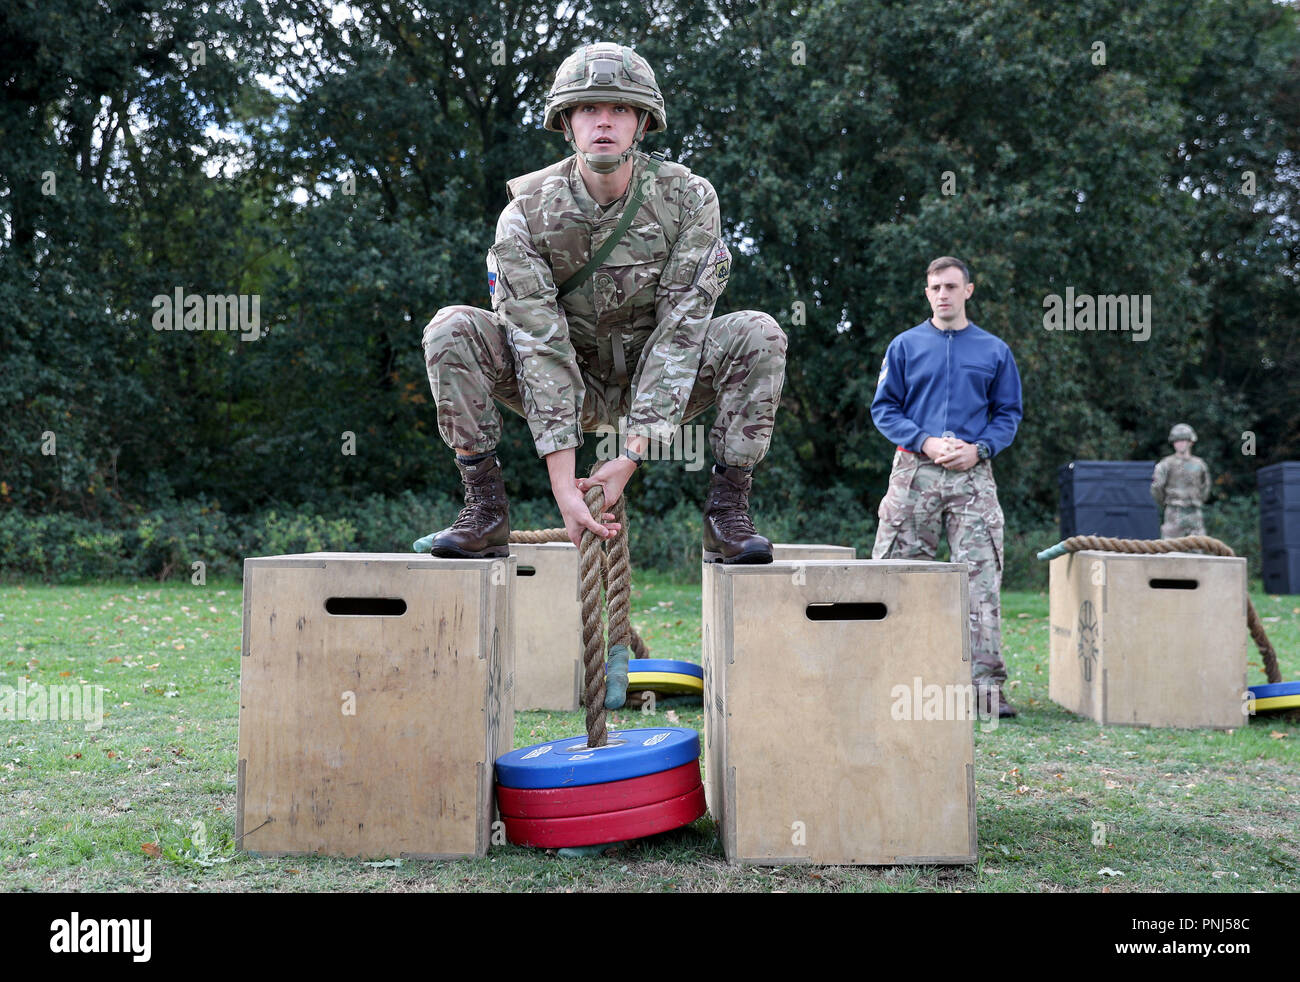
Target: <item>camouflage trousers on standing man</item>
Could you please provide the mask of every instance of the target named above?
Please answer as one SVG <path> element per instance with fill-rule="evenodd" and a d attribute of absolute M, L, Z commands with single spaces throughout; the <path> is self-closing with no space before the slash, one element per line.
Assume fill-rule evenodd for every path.
<path fill-rule="evenodd" d="M 1170 504 L 1165 507 L 1164 521 L 1161 527 L 1161 538 L 1166 539 L 1197 535 L 1202 536 L 1206 535 L 1201 507 L 1197 505 L 1186 506 Z"/>
<path fill-rule="evenodd" d="M 966 471 L 949 470 L 923 456 L 896 449 L 887 493 L 878 510 L 879 522 L 872 554 L 873 559 L 935 559 L 940 536 L 946 528 L 952 562 L 969 565 L 969 608 L 973 683 L 1002 685 L 1008 675 L 1001 655 L 1000 590 L 1003 561 L 1004 521 L 990 462 L 984 459 Z"/>
<path fill-rule="evenodd" d="M 708 439 L 715 459 L 733 467 L 753 467 L 767 454 L 784 378 L 786 335 L 772 317 L 757 311 L 737 311 L 711 320 L 704 339 L 699 369 L 681 420 L 684 424 L 716 404 L 719 409 Z M 514 355 L 503 326 L 493 312 L 469 306 L 454 306 L 441 309 L 424 329 L 423 342 L 431 391 L 436 405 L 440 434 L 448 446 L 475 455 L 495 449 L 500 438 L 502 420 L 494 399 L 521 416 L 527 416 L 517 382 Z M 620 417 L 628 415 L 634 394 L 630 384 L 622 387 L 600 370 L 600 352 L 589 361 L 577 358 L 586 390 L 579 416 L 583 432 L 596 432 L 603 427 L 618 427 Z M 634 347 L 627 355 L 628 364 L 638 365 L 642 350 Z"/>

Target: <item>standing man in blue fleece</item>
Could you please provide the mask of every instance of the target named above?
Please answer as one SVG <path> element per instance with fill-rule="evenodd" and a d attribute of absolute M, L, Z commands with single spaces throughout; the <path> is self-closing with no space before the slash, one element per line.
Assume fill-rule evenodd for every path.
<path fill-rule="evenodd" d="M 953 562 L 969 564 L 969 586 L 972 677 L 983 712 L 1009 717 L 1016 714 L 1001 692 L 1007 673 L 1001 654 L 1000 603 L 1004 523 L 992 470 L 992 458 L 1012 443 L 1022 416 L 1021 384 L 1015 360 L 1006 343 L 967 320 L 965 306 L 974 289 L 967 266 L 959 260 L 945 255 L 929 264 L 925 294 L 932 308 L 932 318 L 894 338 L 886 351 L 872 405 L 874 424 L 896 447 L 888 491 L 881 504 L 872 559 L 934 558 L 942 530 L 945 526 Z"/>

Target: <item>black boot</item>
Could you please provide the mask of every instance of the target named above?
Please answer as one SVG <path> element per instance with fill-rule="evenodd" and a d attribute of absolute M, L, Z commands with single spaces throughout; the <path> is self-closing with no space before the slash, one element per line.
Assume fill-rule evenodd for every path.
<path fill-rule="evenodd" d="M 1003 693 L 1001 683 L 986 683 L 982 684 L 975 683 L 977 696 L 977 712 L 985 719 L 990 719 L 995 714 L 1000 718 L 1014 718 L 1018 715 L 1017 711 L 1007 700 Z"/>
<path fill-rule="evenodd" d="M 501 558 L 509 556 L 508 538 L 510 531 L 508 505 L 499 459 L 493 455 L 475 463 L 465 464 L 458 458 L 456 462 L 462 476 L 465 504 L 452 526 L 436 534 L 430 550 L 432 555 L 445 558 Z"/>
<path fill-rule="evenodd" d="M 748 511 L 748 497 L 752 484 L 752 474 L 735 467 L 724 467 L 720 474 L 716 468 L 712 471 L 709 492 L 704 508 L 703 557 L 705 562 L 721 562 L 725 564 L 767 564 L 773 561 L 772 548 L 769 540 L 757 534 Z"/>

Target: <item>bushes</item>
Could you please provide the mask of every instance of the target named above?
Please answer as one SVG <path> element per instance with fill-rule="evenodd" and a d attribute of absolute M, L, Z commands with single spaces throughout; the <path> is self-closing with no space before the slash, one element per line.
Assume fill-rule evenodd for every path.
<path fill-rule="evenodd" d="M 1248 577 L 1253 578 L 1262 578 L 1262 567 L 1258 495 L 1251 494 L 1229 499 L 1211 500 L 1203 509 L 1207 534 L 1221 540 L 1232 548 L 1237 554 L 1248 558 Z"/>
<path fill-rule="evenodd" d="M 1020 590 L 1047 591 L 1049 583 L 1049 564 L 1036 558 L 1037 553 L 1060 541 L 1059 525 L 1056 520 L 1030 516 L 1019 516 L 1007 512 L 1004 536 L 1003 590 Z"/>
<path fill-rule="evenodd" d="M 91 520 L 63 513 L 27 516 L 15 510 L 0 515 L 0 565 L 6 576 L 34 576 L 52 582 L 66 582 L 126 575 L 121 567 L 125 535 L 123 531 L 106 528 Z"/>
<path fill-rule="evenodd" d="M 190 576 L 195 562 L 203 561 L 208 575 L 237 575 L 242 564 L 238 557 L 241 551 L 240 527 L 214 503 L 200 499 L 190 503 L 170 502 L 136 520 L 132 536 L 127 539 L 122 557 L 123 567 L 119 575 L 167 579 L 174 575 Z"/>
<path fill-rule="evenodd" d="M 452 523 L 462 503 L 438 491 L 423 496 L 407 491 L 391 497 L 374 494 L 358 500 L 333 500 L 321 510 L 280 504 L 252 516 L 229 515 L 214 501 L 172 502 L 146 513 L 99 521 L 62 512 L 30 517 L 14 509 L 0 515 L 0 567 L 6 580 L 31 577 L 58 583 L 110 578 L 164 579 L 190 576 L 193 562 L 203 561 L 207 575 L 240 576 L 245 557 L 319 551 L 408 552 L 414 539 Z M 798 507 L 782 507 L 772 494 L 755 494 L 755 523 L 760 532 L 776 542 L 817 542 L 855 546 L 860 558 L 869 558 L 877 522 L 858 495 L 842 485 L 797 497 Z M 658 515 L 642 509 L 634 498 L 630 527 L 633 568 L 671 573 L 698 582 L 702 531 L 699 505 L 683 499 Z M 1056 522 L 1043 515 L 1008 513 L 1005 537 L 1003 587 L 1012 590 L 1046 590 L 1049 567 L 1035 558 L 1037 552 L 1059 540 Z M 1207 531 L 1249 558 L 1251 577 L 1260 576 L 1257 498 L 1253 496 L 1215 501 L 1206 508 Z M 550 498 L 510 503 L 513 529 L 558 528 L 561 518 Z M 948 552 L 941 543 L 938 559 L 945 560 Z"/>

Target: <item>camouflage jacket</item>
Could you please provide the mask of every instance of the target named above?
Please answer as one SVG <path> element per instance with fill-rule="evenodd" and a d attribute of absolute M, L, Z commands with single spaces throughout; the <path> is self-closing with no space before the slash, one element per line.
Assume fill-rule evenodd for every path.
<path fill-rule="evenodd" d="M 633 389 L 627 432 L 667 442 L 679 425 L 700 365 L 703 339 L 730 272 L 731 255 L 721 239 L 718 200 L 711 183 L 678 164 L 664 161 L 655 176 L 646 171 L 647 155 L 636 152 L 628 193 L 604 209 L 589 194 L 574 156 L 507 183 L 511 200 L 500 216 L 487 263 L 493 309 L 506 327 L 524 408 L 539 456 L 583 444 L 579 415 L 586 391 L 579 364 L 594 378 Z M 633 186 L 640 186 L 644 200 L 624 237 L 601 266 L 582 285 L 557 301 L 557 288 L 580 270 L 616 227 Z"/>
<path fill-rule="evenodd" d="M 1155 467 L 1151 489 L 1151 493 L 1158 506 L 1200 506 L 1208 496 L 1210 488 L 1210 477 L 1207 466 L 1201 458 L 1194 456 L 1179 458 L 1175 453 L 1160 460 Z"/>

